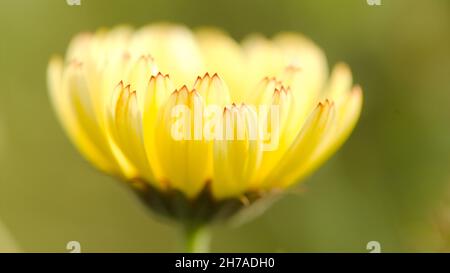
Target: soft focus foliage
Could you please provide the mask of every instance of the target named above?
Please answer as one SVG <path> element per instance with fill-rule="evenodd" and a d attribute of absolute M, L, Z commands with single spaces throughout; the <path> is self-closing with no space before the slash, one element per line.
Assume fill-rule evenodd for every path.
<path fill-rule="evenodd" d="M 19 252 L 19 248 L 18 248 L 16 243 L 12 237 L 12 236 L 9 231 L 10 230 L 7 230 L 5 226 L 0 222 L 0 253 Z"/>

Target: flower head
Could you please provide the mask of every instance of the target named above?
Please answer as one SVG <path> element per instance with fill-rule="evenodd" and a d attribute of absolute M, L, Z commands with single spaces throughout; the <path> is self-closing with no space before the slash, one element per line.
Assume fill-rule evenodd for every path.
<path fill-rule="evenodd" d="M 226 207 L 230 213 L 272 191 L 287 188 L 310 174 L 336 151 L 350 134 L 358 119 L 362 103 L 362 95 L 359 87 L 352 86 L 351 72 L 345 64 L 336 65 L 329 78 L 326 59 L 321 50 L 310 40 L 298 34 L 282 33 L 271 39 L 256 35 L 248 37 L 240 44 L 219 30 L 205 29 L 195 32 L 179 25 L 159 24 L 135 30 L 125 27 L 80 34 L 73 39 L 64 59 L 53 57 L 48 68 L 48 81 L 52 101 L 59 117 L 70 138 L 84 156 L 100 170 L 129 182 L 153 208 L 173 216 L 179 215 L 178 203 L 191 208 L 194 214 L 203 213 L 207 219 Z"/>

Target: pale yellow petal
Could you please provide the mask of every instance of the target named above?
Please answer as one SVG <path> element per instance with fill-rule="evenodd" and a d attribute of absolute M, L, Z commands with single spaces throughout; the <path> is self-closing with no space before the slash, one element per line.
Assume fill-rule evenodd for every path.
<path fill-rule="evenodd" d="M 77 147 L 81 152 L 90 162 L 103 171 L 116 174 L 120 173 L 106 141 L 104 141 L 104 137 L 100 131 L 95 119 L 95 115 L 93 115 L 88 88 L 82 70 L 82 64 L 73 62 L 64 69 L 62 60 L 59 58 L 53 58 L 50 63 L 48 69 L 48 82 L 51 99 L 59 118 L 67 133 Z"/>
<path fill-rule="evenodd" d="M 194 89 L 203 97 L 206 104 L 209 105 L 216 105 L 222 107 L 226 105 L 231 103 L 231 99 L 230 95 L 229 90 L 225 82 L 221 79 L 217 73 L 214 73 L 211 77 L 208 72 L 202 77 L 198 77 L 194 85 Z"/>
<path fill-rule="evenodd" d="M 272 93 L 271 101 L 266 105 L 260 106 L 259 113 L 260 116 L 259 121 L 260 139 L 263 146 L 262 160 L 257 174 L 257 178 L 251 185 L 255 188 L 260 186 L 260 182 L 275 168 L 292 143 L 293 137 L 286 133 L 293 124 L 293 120 L 297 117 L 293 115 L 294 109 L 292 109 L 293 105 L 293 98 L 290 90 L 281 85 L 280 89 L 275 89 Z"/>
<path fill-rule="evenodd" d="M 350 91 L 352 87 L 352 75 L 349 67 L 344 63 L 338 63 L 333 69 L 327 86 L 323 95 L 324 97 L 334 101 L 337 103 L 340 103 L 340 100 L 347 99 L 347 96 Z"/>
<path fill-rule="evenodd" d="M 322 89 L 328 75 L 328 67 L 325 55 L 320 48 L 307 38 L 299 34 L 293 33 L 280 33 L 274 39 L 274 43 L 283 51 L 283 55 L 286 60 L 286 66 L 293 66 L 301 69 L 303 77 L 303 86 L 306 88 L 305 92 L 317 92 Z"/>
<path fill-rule="evenodd" d="M 362 107 L 362 92 L 359 86 L 353 88 L 352 92 L 349 92 L 345 97 L 346 100 L 336 106 L 336 121 L 325 139 L 310 160 L 309 165 L 302 177 L 306 176 L 314 171 L 333 154 L 339 149 L 352 132 L 359 118 Z"/>
<path fill-rule="evenodd" d="M 251 108 L 244 105 L 242 106 L 232 106 L 224 111 L 224 120 L 223 124 L 224 128 L 224 138 L 218 139 L 214 142 L 214 172 L 213 181 L 211 187 L 213 195 L 219 199 L 241 195 L 247 191 L 250 187 L 251 183 L 255 176 L 257 168 L 260 163 L 262 153 L 261 144 L 255 137 L 254 132 L 257 120 L 255 111 Z M 226 137 L 226 132 L 230 132 L 230 127 L 233 134 L 233 138 Z M 242 135 L 240 138 L 238 126 L 243 126 L 242 131 Z M 227 120 L 233 122 L 234 126 L 227 126 Z M 242 125 L 238 125 L 240 120 Z"/>
<path fill-rule="evenodd" d="M 246 71 L 243 52 L 239 44 L 229 36 L 219 30 L 205 28 L 198 31 L 196 34 L 205 64 L 206 71 L 213 73 L 217 73 L 223 77 L 230 89 L 232 101 L 237 102 L 241 102 L 245 99 L 248 89 L 244 86 L 248 83 L 245 80 Z"/>
<path fill-rule="evenodd" d="M 246 71 L 245 75 L 246 79 L 244 85 L 247 88 L 252 88 L 246 84 L 254 85 L 264 77 L 268 77 L 270 78 L 278 75 L 281 70 L 288 64 L 286 59 L 283 55 L 282 49 L 280 48 L 270 40 L 261 35 L 251 35 L 242 41 L 242 46 L 245 53 Z M 246 100 L 251 99 L 254 94 L 248 93 L 246 96 Z"/>
<path fill-rule="evenodd" d="M 163 118 L 163 114 L 164 107 L 171 93 L 175 90 L 173 84 L 168 75 L 164 75 L 159 73 L 157 75 L 151 77 L 147 87 L 147 91 L 144 98 L 143 115 L 143 121 L 144 139 L 145 149 L 150 166 L 157 180 L 162 181 L 164 177 L 157 151 L 157 146 L 161 144 L 157 142 L 157 131 L 160 130 L 158 126 Z"/>
<path fill-rule="evenodd" d="M 280 162 L 272 173 L 263 184 L 269 187 L 288 187 L 297 181 L 308 169 L 308 162 L 327 135 L 335 119 L 335 112 L 334 105 L 328 101 L 320 103 L 313 111 L 294 142 L 283 157 Z"/>
<path fill-rule="evenodd" d="M 201 139 L 197 141 L 195 134 L 196 130 L 194 120 L 198 117 L 194 109 L 202 111 L 202 106 L 204 103 L 200 95 L 195 91 L 190 91 L 184 86 L 180 90 L 173 92 L 164 108 L 163 118 L 159 120 L 157 136 L 157 148 L 158 156 L 165 177 L 170 187 L 181 191 L 190 198 L 195 197 L 204 187 L 207 181 L 211 179 L 211 146 L 209 142 Z M 200 118 L 203 116 L 200 112 Z"/>
<path fill-rule="evenodd" d="M 126 174 L 132 178 L 139 178 L 144 179 L 157 187 L 161 186 L 156 180 L 148 162 L 144 144 L 143 135 L 142 116 L 139 109 L 136 92 L 134 91 L 130 91 L 130 85 L 125 86 L 121 83 L 117 86 L 112 98 L 107 121 L 109 130 L 114 142 L 128 161 L 134 168 L 134 176 L 130 171 Z"/>
<path fill-rule="evenodd" d="M 205 73 L 202 54 L 194 35 L 188 28 L 179 25 L 165 24 L 156 24 L 138 30 L 133 37 L 130 48 L 132 52 L 138 52 L 142 55 L 150 54 L 154 59 L 157 64 L 160 71 L 164 73 L 169 73 L 173 82 L 178 87 L 184 84 L 192 83 L 196 76 Z"/>
<path fill-rule="evenodd" d="M 144 107 L 144 103 L 147 90 L 148 89 L 149 79 L 153 76 L 157 75 L 158 69 L 153 59 L 150 55 L 141 55 L 134 64 L 132 64 L 127 78 L 122 80 L 131 85 L 132 89 L 136 91 L 136 95 L 140 111 L 142 112 Z"/>

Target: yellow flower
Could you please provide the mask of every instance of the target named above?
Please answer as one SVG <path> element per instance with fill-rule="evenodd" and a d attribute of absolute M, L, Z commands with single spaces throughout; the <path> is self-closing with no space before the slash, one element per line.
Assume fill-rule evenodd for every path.
<path fill-rule="evenodd" d="M 334 153 L 348 137 L 357 122 L 362 104 L 362 95 L 359 87 L 352 86 L 351 72 L 345 64 L 336 65 L 329 78 L 326 59 L 320 48 L 303 36 L 293 33 L 282 33 L 271 39 L 258 35 L 249 36 L 240 44 L 219 30 L 205 29 L 193 32 L 183 26 L 158 23 L 136 30 L 126 27 L 80 34 L 74 38 L 69 47 L 64 61 L 61 57 L 52 57 L 48 69 L 48 84 L 53 105 L 69 137 L 84 156 L 100 170 L 129 182 L 153 208 L 159 206 L 168 215 L 175 214 L 172 201 L 180 197 L 187 205 L 206 203 L 211 215 L 231 200 L 252 201 L 267 193 L 286 188 L 306 177 Z M 186 120 L 190 130 L 180 126 L 183 139 L 174 138 L 174 125 L 185 117 L 173 114 L 176 106 L 185 106 L 187 110 L 197 111 L 196 106 L 200 106 L 200 118 L 190 114 Z M 228 118 L 245 119 L 240 139 L 220 138 L 228 128 L 224 121 Z M 220 123 L 210 124 L 218 116 L 206 110 L 208 106 L 220 107 Z M 277 108 L 262 108 L 258 106 L 277 106 Z M 254 124 L 248 120 L 256 120 L 256 135 Z M 239 129 L 231 128 L 233 135 Z"/>

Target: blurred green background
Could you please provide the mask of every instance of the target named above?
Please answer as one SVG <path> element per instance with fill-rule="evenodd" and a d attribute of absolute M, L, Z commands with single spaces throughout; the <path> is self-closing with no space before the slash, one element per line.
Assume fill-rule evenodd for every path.
<path fill-rule="evenodd" d="M 65 0 L 0 0 L 0 220 L 23 252 L 66 252 L 66 242 L 74 240 L 81 242 L 83 252 L 178 251 L 178 229 L 157 221 L 123 185 L 93 169 L 78 153 L 64 134 L 50 106 L 46 86 L 46 65 L 53 53 L 63 54 L 72 36 L 79 32 L 124 23 L 138 27 L 156 21 L 171 21 L 185 24 L 191 27 L 210 25 L 221 27 L 238 40 L 252 32 L 259 32 L 270 36 L 283 29 L 301 32 L 312 38 L 326 52 L 330 65 L 342 60 L 351 66 L 355 79 L 364 89 L 365 104 L 360 122 L 350 139 L 338 153 L 302 185 L 285 196 L 258 219 L 237 228 L 215 227 L 212 245 L 212 251 L 291 252 L 367 252 L 366 243 L 373 240 L 381 242 L 382 251 L 448 251 L 450 230 L 450 168 L 450 2 L 446 0 L 382 0 L 382 6 L 369 6 L 365 0 L 320 1 L 280 0 L 223 0 L 217 1 L 167 0 L 155 1 L 133 0 L 81 0 L 81 6 L 68 6 Z M 9 239 L 2 240 L 0 234 L 0 250 Z"/>

